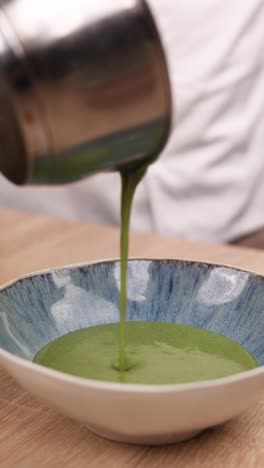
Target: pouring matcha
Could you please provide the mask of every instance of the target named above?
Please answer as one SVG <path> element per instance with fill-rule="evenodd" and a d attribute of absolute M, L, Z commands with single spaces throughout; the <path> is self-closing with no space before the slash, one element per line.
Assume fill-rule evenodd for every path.
<path fill-rule="evenodd" d="M 157 27 L 145 0 L 116 0 L 113 5 L 106 2 L 89 3 L 77 0 L 67 3 L 67 16 L 72 17 L 78 11 L 78 22 L 62 22 L 63 2 L 57 2 L 57 8 L 48 16 L 45 3 L 32 2 L 30 16 L 20 0 L 13 0 L 11 9 L 8 2 L 3 2 L 0 8 L 3 21 L 0 26 L 1 55 L 0 60 L 0 105 L 1 109 L 0 130 L 1 147 L 0 154 L 0 171 L 14 183 L 54 184 L 70 182 L 104 170 L 119 170 L 122 179 L 121 216 L 121 268 L 120 323 L 80 330 L 60 338 L 39 351 L 34 361 L 73 374 L 97 379 L 137 383 L 171 383 L 220 377 L 256 366 L 252 357 L 237 343 L 205 331 L 168 323 L 126 323 L 126 282 L 130 210 L 134 193 L 148 165 L 156 159 L 165 144 L 169 134 L 171 114 L 171 94 L 167 66 Z M 39 30 L 43 35 L 39 42 Z"/>
<path fill-rule="evenodd" d="M 121 270 L 120 305 L 120 323 L 96 326 L 75 331 L 57 339 L 40 350 L 34 358 L 34 362 L 68 373 L 79 376 L 93 379 L 127 383 L 150 384 L 170 384 L 212 379 L 223 377 L 256 367 L 257 363 L 247 350 L 237 343 L 228 338 L 216 334 L 212 332 L 184 325 L 154 322 L 126 322 L 126 312 L 127 298 L 126 294 L 129 234 L 129 224 L 132 201 L 137 186 L 146 171 L 146 166 L 121 172 L 122 184 L 121 207 L 121 234 L 120 238 Z"/>

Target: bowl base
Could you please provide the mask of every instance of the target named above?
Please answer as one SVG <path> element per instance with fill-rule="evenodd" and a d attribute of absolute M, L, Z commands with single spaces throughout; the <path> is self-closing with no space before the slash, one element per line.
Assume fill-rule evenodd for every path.
<path fill-rule="evenodd" d="M 204 429 L 200 430 L 192 431 L 186 431 L 174 433 L 164 434 L 165 433 L 159 434 L 133 435 L 113 432 L 97 427 L 85 425 L 89 430 L 96 435 L 109 440 L 116 442 L 129 444 L 140 445 L 167 445 L 186 441 L 191 439 L 195 437 L 204 432 Z"/>

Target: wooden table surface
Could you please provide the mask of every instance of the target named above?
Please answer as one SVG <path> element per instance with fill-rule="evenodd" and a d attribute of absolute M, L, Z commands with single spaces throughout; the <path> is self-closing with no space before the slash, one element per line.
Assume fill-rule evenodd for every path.
<path fill-rule="evenodd" d="M 0 468 L 18 468 L 88 468 L 164 467 L 195 468 L 229 468 L 240 467 L 247 468 L 264 467 L 264 401 L 247 411 L 238 418 L 219 428 L 208 432 L 189 442 L 167 447 L 142 447 L 123 445 L 107 441 L 93 435 L 84 427 L 60 415 L 36 402 L 30 395 L 18 387 L 5 371 L 0 369 Z M 0 212 L 0 284 L 28 272 L 52 266 L 118 256 L 119 233 L 117 229 L 99 226 L 71 223 L 61 220 L 15 213 Z M 242 267 L 264 273 L 264 252 L 233 247 L 190 243 L 166 238 L 136 234 L 131 237 L 131 255 L 142 257 L 194 259 L 216 262 Z"/>

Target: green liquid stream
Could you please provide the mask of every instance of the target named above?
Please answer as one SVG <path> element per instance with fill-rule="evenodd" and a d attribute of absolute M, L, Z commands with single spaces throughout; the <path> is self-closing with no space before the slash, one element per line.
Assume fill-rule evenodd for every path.
<path fill-rule="evenodd" d="M 125 348 L 126 342 L 126 308 L 127 300 L 126 296 L 127 280 L 128 250 L 129 252 L 129 226 L 132 202 L 135 191 L 138 184 L 143 177 L 146 171 L 145 167 L 132 171 L 123 171 L 121 174 L 122 183 L 121 204 L 121 231 L 120 242 L 121 274 L 120 297 L 120 322 L 119 345 L 119 356 L 117 366 L 121 372 L 129 368 L 129 364 L 126 360 Z"/>

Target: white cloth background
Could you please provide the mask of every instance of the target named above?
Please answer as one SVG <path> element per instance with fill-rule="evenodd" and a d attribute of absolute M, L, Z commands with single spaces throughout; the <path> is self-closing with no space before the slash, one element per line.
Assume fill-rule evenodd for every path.
<path fill-rule="evenodd" d="M 132 216 L 132 229 L 166 234 L 193 239 L 211 241 L 227 241 L 264 226 L 264 29 L 264 2 L 260 0 L 227 0 L 149 0 L 161 33 L 167 54 L 173 88 L 175 112 L 173 130 L 169 143 L 157 163 L 151 166 L 137 193 Z M 119 198 L 120 190 L 118 174 L 102 174 L 72 185 L 58 188 L 17 188 L 0 177 L 0 207 L 49 214 L 67 218 L 115 224 L 119 224 Z"/>

